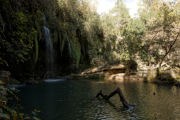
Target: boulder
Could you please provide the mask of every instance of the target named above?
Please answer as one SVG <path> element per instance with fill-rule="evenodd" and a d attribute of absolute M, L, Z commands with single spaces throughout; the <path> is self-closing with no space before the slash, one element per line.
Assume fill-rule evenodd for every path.
<path fill-rule="evenodd" d="M 82 75 L 90 74 L 99 73 L 99 74 L 104 73 L 114 74 L 119 73 L 125 73 L 126 69 L 126 67 L 124 65 L 120 64 L 115 64 L 117 65 L 112 65 L 97 67 L 93 68 L 83 71 L 85 72 L 79 73 Z"/>

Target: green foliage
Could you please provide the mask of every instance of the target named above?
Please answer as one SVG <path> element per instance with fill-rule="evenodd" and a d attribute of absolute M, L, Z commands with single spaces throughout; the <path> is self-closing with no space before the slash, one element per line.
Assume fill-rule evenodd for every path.
<path fill-rule="evenodd" d="M 103 56 L 105 56 L 105 59 L 110 62 L 117 61 L 127 60 L 131 59 L 131 55 L 129 54 L 133 54 L 130 50 L 135 51 L 132 49 L 136 47 L 131 45 L 135 45 L 131 43 L 134 42 L 134 35 L 132 28 L 134 24 L 132 19 L 131 19 L 127 9 L 124 3 L 120 0 L 118 0 L 115 6 L 111 11 L 110 14 L 107 14 L 103 16 L 103 20 L 102 26 L 104 30 L 104 34 L 105 38 L 103 53 L 104 52 Z"/>
<path fill-rule="evenodd" d="M 53 42 L 54 49 L 56 49 L 55 57 L 58 61 L 67 62 L 66 58 L 69 58 L 67 65 L 76 64 L 77 66 L 84 63 L 89 64 L 92 59 L 98 57 L 100 50 L 102 54 L 102 50 L 102 43 L 104 38 L 100 18 L 98 14 L 91 7 L 87 1 L 81 0 L 45 0 L 39 1 L 33 0 L 29 0 L 25 2 L 21 1 L 16 1 L 2 0 L 1 3 L 3 6 L 0 10 L 1 10 L 0 19 L 0 26 L 5 25 L 5 29 L 0 29 L 0 46 L 0 63 L 3 69 L 7 69 L 13 73 L 13 71 L 17 71 L 16 67 L 21 71 L 23 65 L 29 65 L 32 72 L 35 69 L 40 69 L 44 64 L 45 55 L 43 26 L 46 25 L 50 30 L 51 38 Z M 60 67 L 61 67 L 61 63 L 57 63 Z"/>
<path fill-rule="evenodd" d="M 170 56 L 174 56 L 176 54 L 175 50 L 178 51 L 177 47 L 179 44 L 178 40 L 174 45 L 173 45 L 171 50 L 169 51 L 170 48 L 179 32 L 178 28 L 179 26 L 179 15 L 177 14 L 177 10 L 176 6 L 178 5 L 178 1 L 176 4 L 170 2 L 166 2 L 154 0 L 151 5 L 148 6 L 148 9 L 141 9 L 140 12 L 140 18 L 144 23 L 146 27 L 145 31 L 145 35 L 143 39 L 144 46 L 146 46 L 145 48 L 146 53 L 148 56 L 148 61 L 151 63 L 157 64 L 161 64 L 163 62 L 168 62 L 169 66 L 170 65 L 174 64 L 172 62 L 175 57 L 171 57 L 170 59 Z M 146 2 L 145 5 L 147 5 Z"/>
<path fill-rule="evenodd" d="M 71 59 L 72 57 L 72 63 L 76 63 L 78 65 L 79 63 L 83 64 L 84 63 L 90 59 L 94 58 L 94 55 L 91 54 L 90 51 L 96 51 L 97 46 L 94 46 L 94 44 L 101 44 L 102 39 L 101 32 L 102 34 L 102 29 L 100 29 L 100 19 L 96 12 L 92 10 L 91 11 L 90 7 L 87 2 L 86 2 L 82 0 L 79 1 L 75 0 L 58 0 L 59 9 L 54 13 L 57 14 L 56 19 L 56 28 L 51 28 L 54 29 L 58 29 L 58 37 L 59 45 L 58 47 L 62 56 L 63 56 L 63 52 L 68 50 L 68 52 Z M 68 49 L 67 48 L 66 46 L 68 46 Z M 55 31 L 57 30 L 52 30 Z"/>
<path fill-rule="evenodd" d="M 174 58 L 178 59 L 180 57 L 175 57 L 173 58 L 169 56 L 177 55 L 175 50 L 179 51 L 178 46 L 180 45 L 178 41 L 173 41 L 180 36 L 177 36 L 179 32 L 178 27 L 179 29 L 179 22 L 180 18 L 179 17 L 178 10 L 179 2 L 174 3 L 170 2 L 155 0 L 152 1 L 144 0 L 140 7 L 139 12 L 139 17 L 133 18 L 129 16 L 128 10 L 122 0 L 118 0 L 115 7 L 111 10 L 109 14 L 103 15 L 102 20 L 102 25 L 104 32 L 104 40 L 103 46 L 104 44 L 103 51 L 104 51 L 103 55 L 106 60 L 110 61 L 117 60 L 121 61 L 126 60 L 136 60 L 150 63 L 157 64 L 170 60 L 168 63 L 173 64 L 172 62 Z"/>
<path fill-rule="evenodd" d="M 122 0 L 118 0 L 114 8 L 107 14 L 105 14 L 100 17 L 93 8 L 88 1 L 82 0 L 29 0 L 25 2 L 19 1 L 1 0 L 2 7 L 0 9 L 0 61 L 0 65 L 2 69 L 8 69 L 11 71 L 16 71 L 17 64 L 19 69 L 21 69 L 20 64 L 25 65 L 33 66 L 32 70 L 37 69 L 41 70 L 45 65 L 45 54 L 43 26 L 46 25 L 50 30 L 54 48 L 56 52 L 55 55 L 56 61 L 58 61 L 57 66 L 62 67 L 62 63 L 65 65 L 70 66 L 74 64 L 78 65 L 89 64 L 97 65 L 122 61 L 133 60 L 138 60 L 155 64 L 157 64 L 163 61 L 167 61 L 173 56 L 177 56 L 178 52 L 176 54 L 180 44 L 178 41 L 173 46 L 165 60 L 163 57 L 175 38 L 179 30 L 177 29 L 180 25 L 179 22 L 180 18 L 179 9 L 179 2 L 173 3 L 174 4 L 168 2 L 155 0 L 152 1 L 148 0 L 144 0 L 139 10 L 139 17 L 135 18 L 131 18 L 128 10 Z M 178 63 L 178 56 L 172 63 Z"/>
<path fill-rule="evenodd" d="M 37 63 L 39 54 L 39 46 L 38 41 L 37 32 L 35 30 L 34 34 L 34 38 L 35 46 L 35 60 L 34 58 L 35 63 Z"/>
<path fill-rule="evenodd" d="M 76 39 L 75 41 L 71 41 L 70 43 L 71 49 L 73 56 L 73 57 L 76 61 L 77 66 L 78 65 L 80 61 L 81 53 L 81 48 L 80 44 Z"/>
<path fill-rule="evenodd" d="M 3 30 L 0 31 L 1 34 L 0 35 L 2 39 L 1 38 L 0 48 L 2 52 L 0 54 L 1 58 L 9 64 L 16 64 L 23 63 L 30 59 L 31 59 L 31 55 L 34 47 L 35 42 L 37 44 L 37 37 L 33 37 L 38 35 L 34 35 L 34 31 L 36 31 L 33 24 L 33 19 L 36 14 L 33 16 L 28 14 L 23 11 L 20 11 L 12 10 L 12 7 L 10 3 L 6 1 L 9 1 L 10 0 L 6 0 L 1 1 L 1 4 L 6 4 L 7 7 L 11 9 L 5 9 L 1 8 L 2 12 L 1 13 L 3 24 L 1 21 L 1 26 L 5 25 Z M 6 65 L 5 62 L 1 62 L 2 65 Z M 36 58 L 37 56 L 37 46 L 36 47 Z M 4 13 L 8 13 L 9 14 L 4 14 Z"/>
<path fill-rule="evenodd" d="M 12 89 L 5 87 L 5 85 L 1 80 L 0 83 L 0 97 L 1 95 L 0 100 L 0 119 L 5 120 L 40 120 L 37 116 L 37 112 L 40 112 L 36 110 L 32 112 L 32 114 L 30 115 L 23 113 L 20 112 L 19 107 L 17 103 L 18 100 L 19 102 L 19 98 L 16 95 L 17 91 L 18 92 L 17 90 L 12 88 Z"/>

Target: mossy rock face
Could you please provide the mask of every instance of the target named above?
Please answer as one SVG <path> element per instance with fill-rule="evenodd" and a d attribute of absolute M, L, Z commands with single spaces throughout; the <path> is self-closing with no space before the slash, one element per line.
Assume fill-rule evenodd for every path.
<path fill-rule="evenodd" d="M 162 74 L 161 72 L 159 76 L 157 76 L 157 78 L 158 80 L 166 82 L 174 82 L 175 81 L 175 77 L 174 79 L 170 72 L 162 72 Z"/>
<path fill-rule="evenodd" d="M 129 60 L 125 62 L 125 64 L 127 68 L 130 72 L 134 71 L 138 71 L 137 70 L 138 65 L 136 61 L 132 60 Z"/>
<path fill-rule="evenodd" d="M 172 72 L 171 73 L 172 77 L 176 79 L 180 79 L 180 69 L 174 69 L 170 71 Z"/>
<path fill-rule="evenodd" d="M 147 75 L 147 80 L 148 82 L 152 82 L 156 80 L 157 75 L 157 71 L 154 69 L 152 70 L 150 70 Z"/>
<path fill-rule="evenodd" d="M 162 69 L 157 77 L 157 69 L 152 69 L 154 70 L 150 70 L 147 75 L 147 80 L 150 81 L 158 80 L 163 81 L 173 81 L 177 78 L 177 74 L 171 70 L 172 71 L 162 71 Z"/>
<path fill-rule="evenodd" d="M 147 77 L 147 82 L 151 82 L 165 84 L 174 84 L 172 85 L 177 84 L 179 84 L 180 82 L 179 77 L 178 79 L 179 75 L 179 74 L 173 70 L 165 71 L 160 71 L 159 75 L 157 77 L 157 71 L 158 70 L 154 69 L 150 71 L 149 70 Z"/>

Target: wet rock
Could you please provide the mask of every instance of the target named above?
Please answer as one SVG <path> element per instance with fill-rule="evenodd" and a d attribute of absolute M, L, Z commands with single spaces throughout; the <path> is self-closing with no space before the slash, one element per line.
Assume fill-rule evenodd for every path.
<path fill-rule="evenodd" d="M 85 71 L 81 73 L 80 74 L 81 78 L 88 79 L 86 78 L 95 79 L 93 78 L 97 79 L 100 78 L 101 80 L 105 80 L 119 82 L 124 82 L 128 81 L 132 82 L 137 81 L 142 81 L 144 80 L 143 77 L 139 76 L 136 71 L 137 66 L 135 64 L 135 67 L 132 67 L 134 64 L 135 63 L 128 65 L 119 64 L 109 65 L 98 67 L 92 68 Z M 132 70 L 129 70 L 130 69 Z"/>
<path fill-rule="evenodd" d="M 82 75 L 89 74 L 100 73 L 98 74 L 105 73 L 113 74 L 120 73 L 125 73 L 126 69 L 125 65 L 119 64 L 115 64 L 117 65 L 109 65 L 98 67 L 93 68 L 83 71 L 85 72 L 79 73 Z"/>

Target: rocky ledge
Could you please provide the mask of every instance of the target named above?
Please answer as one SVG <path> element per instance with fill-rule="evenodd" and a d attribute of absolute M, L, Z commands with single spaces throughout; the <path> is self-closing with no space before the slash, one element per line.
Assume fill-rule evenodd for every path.
<path fill-rule="evenodd" d="M 136 71 L 137 70 L 133 70 L 129 69 L 130 68 L 126 66 L 121 64 L 116 64 L 114 65 L 109 65 L 97 67 L 91 68 L 84 71 L 78 74 L 76 74 L 70 75 L 69 79 L 76 79 L 74 80 L 81 79 L 89 79 L 102 80 L 118 82 L 133 82 L 142 81 L 145 79 L 139 75 Z"/>

